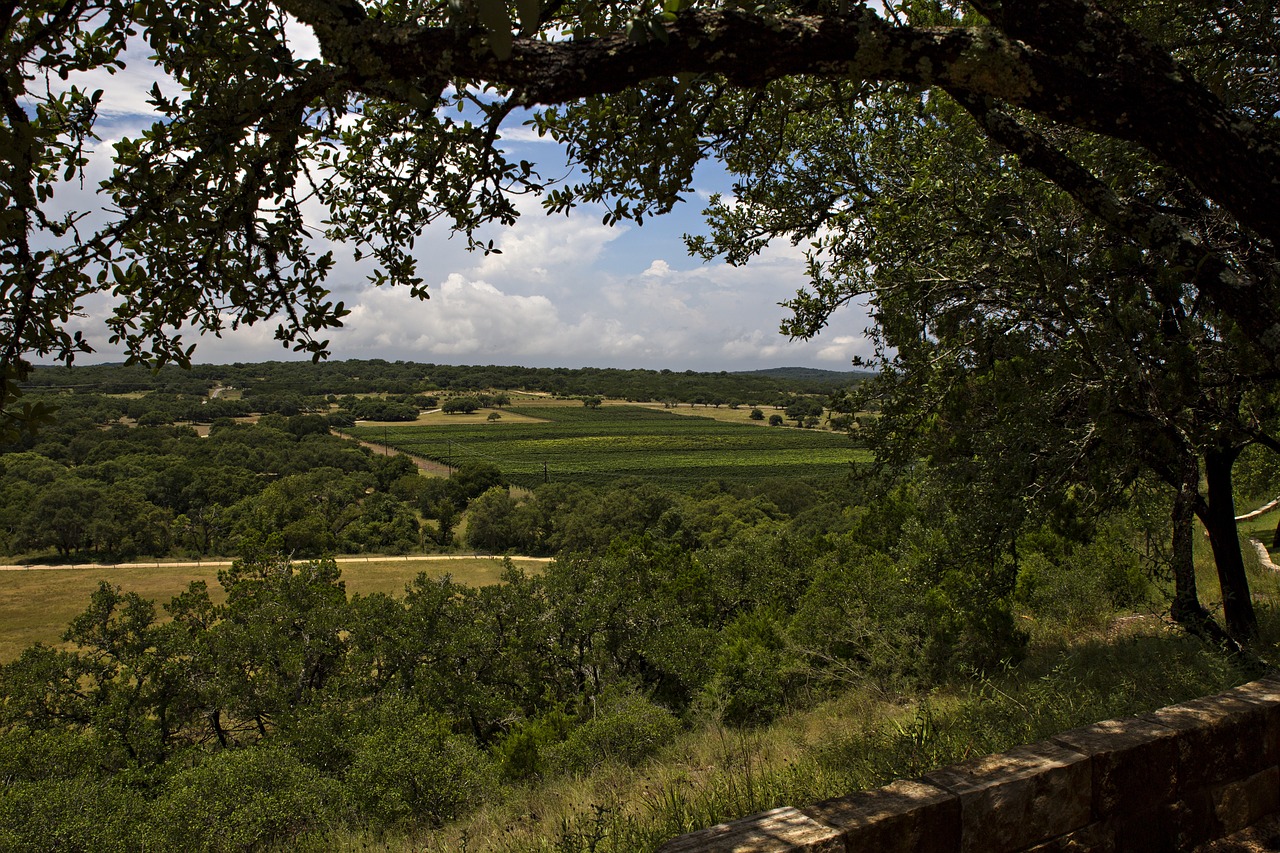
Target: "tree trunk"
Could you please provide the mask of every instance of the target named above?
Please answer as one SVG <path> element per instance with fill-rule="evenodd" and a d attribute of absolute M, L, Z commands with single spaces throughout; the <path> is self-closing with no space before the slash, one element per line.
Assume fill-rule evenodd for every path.
<path fill-rule="evenodd" d="M 1172 512 L 1172 550 L 1171 557 L 1175 588 L 1170 617 L 1191 634 L 1214 643 L 1234 645 L 1224 630 L 1199 602 L 1195 575 L 1193 545 L 1195 512 L 1199 497 L 1199 467 L 1194 457 L 1187 457 L 1182 466 L 1182 482 L 1174 500 Z"/>
<path fill-rule="evenodd" d="M 1209 450 L 1205 455 L 1205 470 L 1208 487 L 1207 505 L 1202 509 L 1201 518 L 1209 534 L 1220 584 L 1228 633 L 1243 641 L 1251 638 L 1257 633 L 1257 624 L 1239 543 L 1232 490 L 1232 467 L 1239 452 L 1237 448 Z"/>

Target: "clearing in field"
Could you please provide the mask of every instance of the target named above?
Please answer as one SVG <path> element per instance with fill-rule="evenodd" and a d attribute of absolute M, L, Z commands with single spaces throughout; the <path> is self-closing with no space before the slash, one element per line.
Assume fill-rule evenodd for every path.
<path fill-rule="evenodd" d="M 866 461 L 869 454 L 854 447 L 847 436 L 826 431 L 752 427 L 631 405 L 611 405 L 594 409 L 578 406 L 521 405 L 506 411 L 525 418 L 478 424 L 354 428 L 346 431 L 365 440 L 386 441 L 396 449 L 454 466 L 470 460 L 495 463 L 513 484 L 530 488 L 544 481 L 598 484 L 629 476 L 655 480 L 674 485 L 694 485 L 711 480 L 757 480 L 775 478 L 831 479 L 846 475 L 850 463 Z"/>

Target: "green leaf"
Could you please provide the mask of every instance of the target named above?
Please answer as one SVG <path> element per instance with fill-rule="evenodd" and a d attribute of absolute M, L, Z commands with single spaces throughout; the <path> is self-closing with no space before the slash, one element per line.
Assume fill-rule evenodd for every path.
<path fill-rule="evenodd" d="M 516 4 L 521 26 L 520 30 L 521 34 L 526 36 L 531 35 L 538 29 L 541 7 L 540 0 L 516 0 Z"/>
<path fill-rule="evenodd" d="M 513 43 L 511 18 L 505 0 L 478 0 L 477 7 L 481 23 L 487 31 L 489 47 L 500 61 L 510 58 Z"/>

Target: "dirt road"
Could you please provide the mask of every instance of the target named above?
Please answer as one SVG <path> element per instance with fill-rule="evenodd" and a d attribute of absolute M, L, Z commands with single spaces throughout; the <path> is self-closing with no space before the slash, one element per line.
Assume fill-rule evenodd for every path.
<path fill-rule="evenodd" d="M 65 565 L 0 565 L 0 571 L 46 571 L 103 568 L 180 568 L 203 567 L 226 567 L 232 565 L 231 560 L 216 560 L 198 561 L 152 561 L 108 564 L 96 563 L 80 563 Z M 339 564 L 400 561 L 410 562 L 488 559 L 501 560 L 502 556 L 471 554 L 436 554 L 438 555 L 366 556 L 338 557 L 334 560 Z M 512 555 L 513 560 L 521 562 L 549 563 L 553 558 Z"/>

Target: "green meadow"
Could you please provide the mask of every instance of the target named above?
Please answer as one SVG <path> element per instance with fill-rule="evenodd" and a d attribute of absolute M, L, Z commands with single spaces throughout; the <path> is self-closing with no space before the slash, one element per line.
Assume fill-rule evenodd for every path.
<path fill-rule="evenodd" d="M 468 460 L 495 463 L 514 484 L 529 488 L 545 481 L 602 484 L 623 477 L 639 477 L 674 486 L 698 484 L 711 480 L 758 480 L 774 478 L 829 479 L 846 475 L 850 464 L 869 460 L 869 454 L 853 445 L 848 436 L 827 431 L 737 424 L 638 406 L 605 406 L 597 409 L 561 405 L 517 406 L 500 412 L 503 418 L 490 422 L 350 428 L 348 432 L 362 439 L 387 443 L 396 449 L 454 466 Z"/>

